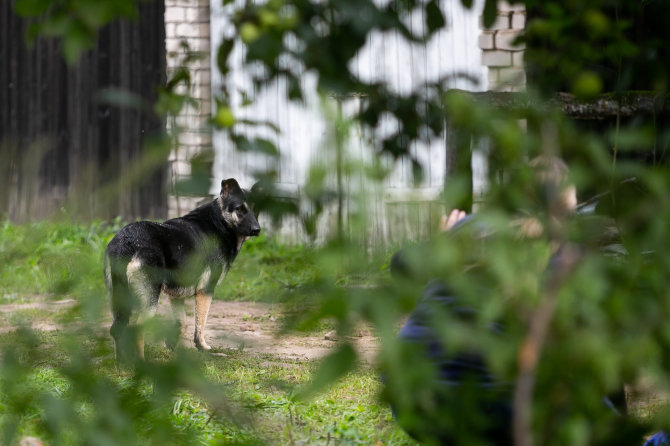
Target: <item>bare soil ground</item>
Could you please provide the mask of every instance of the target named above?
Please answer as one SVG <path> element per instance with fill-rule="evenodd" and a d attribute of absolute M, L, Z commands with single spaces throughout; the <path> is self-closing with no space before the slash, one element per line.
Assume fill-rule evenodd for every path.
<path fill-rule="evenodd" d="M 276 355 L 282 358 L 309 360 L 322 357 L 337 345 L 338 340 L 333 332 L 289 333 L 281 333 L 284 316 L 281 306 L 274 304 L 247 302 L 231 302 L 214 300 L 210 309 L 206 332 L 207 338 L 216 355 L 226 355 L 221 352 L 230 349 L 242 349 L 248 353 L 259 353 Z M 52 301 L 36 296 L 34 301 L 28 303 L 6 304 L 0 305 L 0 332 L 11 330 L 14 326 L 12 315 L 25 313 L 33 329 L 49 331 L 62 328 L 57 321 L 57 315 L 77 303 L 72 299 Z M 378 349 L 378 340 L 368 327 L 361 327 L 355 331 L 355 335 L 347 338 L 356 348 L 362 359 L 372 362 Z M 192 336 L 194 328 L 193 299 L 187 299 L 184 342 L 186 346 L 193 348 Z M 157 313 L 168 317 L 172 313 L 167 299 L 162 299 Z M 102 323 L 107 329 L 111 323 L 111 317 L 107 317 Z"/>
<path fill-rule="evenodd" d="M 206 332 L 211 346 L 216 349 L 241 348 L 248 352 L 275 354 L 281 357 L 293 359 L 316 359 L 328 353 L 338 341 L 333 332 L 321 332 L 305 334 L 285 333 L 280 334 L 282 315 L 278 306 L 264 303 L 214 301 L 210 309 Z M 356 347 L 362 358 L 371 361 L 377 350 L 378 341 L 368 329 L 360 328 L 355 335 L 347 339 Z M 192 303 L 187 311 L 186 330 L 187 335 L 193 334 Z M 189 336 L 188 342 L 192 344 Z"/>
<path fill-rule="evenodd" d="M 241 349 L 250 354 L 270 354 L 282 359 L 293 360 L 310 360 L 317 359 L 325 355 L 335 347 L 339 341 L 333 332 L 325 331 L 306 333 L 282 333 L 282 322 L 285 316 L 280 305 L 250 302 L 234 302 L 214 300 L 211 306 L 206 331 L 208 341 L 213 350 L 212 354 L 224 356 L 229 349 Z M 24 323 L 29 322 L 33 329 L 47 331 L 63 329 L 62 325 L 58 323 L 59 316 L 76 303 L 74 299 L 49 300 L 42 296 L 30 296 L 27 303 L 0 304 L 0 333 L 12 330 L 18 325 L 18 321 Z M 647 417 L 669 402 L 670 396 L 644 380 L 626 388 L 629 401 L 629 409 L 640 417 Z M 346 338 L 357 350 L 361 359 L 373 364 L 380 342 L 369 327 L 358 327 L 353 336 Z M 193 299 L 187 299 L 186 308 L 185 333 L 183 343 L 187 348 L 195 348 L 192 339 L 194 326 L 193 307 Z M 159 315 L 170 318 L 171 310 L 167 299 L 161 299 L 158 311 Z M 102 329 L 106 332 L 111 324 L 111 315 L 107 315 L 101 323 Z"/>

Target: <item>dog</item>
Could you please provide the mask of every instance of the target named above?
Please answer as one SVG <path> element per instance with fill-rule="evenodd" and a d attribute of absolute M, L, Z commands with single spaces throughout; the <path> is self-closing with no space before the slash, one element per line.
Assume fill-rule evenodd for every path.
<path fill-rule="evenodd" d="M 232 178 L 221 181 L 221 193 L 212 201 L 197 208 L 184 216 L 161 222 L 139 221 L 123 227 L 107 245 L 104 266 L 105 280 L 112 308 L 113 322 L 109 333 L 113 337 L 117 362 L 128 358 L 128 349 L 135 349 L 134 356 L 144 358 L 144 341 L 141 331 L 142 324 L 154 314 L 161 294 L 169 298 L 177 327 L 177 333 L 182 333 L 185 298 L 195 296 L 195 319 L 194 344 L 200 350 L 210 350 L 204 332 L 214 289 L 225 277 L 246 240 L 260 234 L 261 229 L 249 199 L 254 192 L 254 186 L 251 191 L 241 189 L 237 181 Z M 180 339 L 174 337 L 166 342 L 173 349 Z M 136 320 L 132 330 L 128 330 L 132 315 Z"/>

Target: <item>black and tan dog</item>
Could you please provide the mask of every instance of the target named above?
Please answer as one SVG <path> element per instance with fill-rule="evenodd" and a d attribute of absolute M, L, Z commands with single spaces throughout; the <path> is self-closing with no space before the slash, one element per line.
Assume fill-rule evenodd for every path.
<path fill-rule="evenodd" d="M 119 231 L 107 246 L 105 258 L 105 278 L 112 306 L 113 322 L 110 332 L 114 340 L 117 359 L 123 359 L 130 353 L 126 350 L 138 348 L 135 354 L 143 357 L 144 346 L 140 325 L 155 312 L 161 292 L 169 298 L 178 326 L 183 328 L 184 299 L 195 295 L 195 324 L 194 343 L 199 350 L 210 350 L 203 334 L 214 289 L 223 280 L 245 241 L 252 236 L 260 235 L 260 226 L 248 200 L 251 191 L 242 190 L 235 179 L 222 180 L 220 195 L 211 202 L 201 206 L 182 217 L 169 220 L 162 223 L 141 221 L 127 225 Z M 132 316 L 140 330 L 127 330 Z M 173 346 L 179 341 L 175 338 L 167 342 Z"/>

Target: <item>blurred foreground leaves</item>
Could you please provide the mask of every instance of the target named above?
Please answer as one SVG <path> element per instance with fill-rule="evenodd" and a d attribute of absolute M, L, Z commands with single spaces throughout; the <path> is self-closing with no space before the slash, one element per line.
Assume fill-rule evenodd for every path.
<path fill-rule="evenodd" d="M 655 392 L 667 392 L 670 379 L 670 230 L 669 116 L 654 111 L 651 115 L 573 122 L 538 99 L 559 90 L 569 90 L 584 99 L 603 91 L 650 90 L 665 98 L 668 77 L 667 26 L 657 21 L 667 17 L 667 2 L 526 2 L 529 12 L 526 36 L 530 104 L 543 104 L 515 110 L 492 109 L 463 95 L 447 93 L 448 79 L 439 79 L 405 93 L 392 92 L 384 82 L 366 82 L 351 72 L 350 62 L 373 31 L 392 32 L 419 45 L 448 24 L 433 2 L 313 1 L 247 3 L 230 11 L 235 32 L 225 37 L 216 60 L 222 74 L 227 75 L 233 47 L 243 46 L 247 65 L 256 67 L 253 82 L 257 88 L 276 80 L 286 81 L 288 99 L 299 101 L 306 96 L 300 81 L 305 72 L 316 73 L 319 92 L 337 97 L 360 96 L 366 99 L 347 129 L 378 130 L 389 115 L 400 124 L 389 133 L 371 138 L 375 159 L 359 171 L 373 173 L 371 181 L 384 177 L 380 160 L 409 159 L 418 180 L 421 176 L 411 142 L 443 136 L 448 123 L 459 143 L 457 154 L 467 155 L 486 141 L 488 191 L 479 199 L 478 228 L 449 239 L 437 237 L 409 251 L 410 276 L 394 281 L 360 273 L 385 267 L 364 243 L 369 215 L 362 199 L 346 216 L 356 223 L 347 234 L 340 230 L 313 254 L 315 270 L 296 286 L 293 280 L 278 293 L 282 300 L 296 299 L 299 305 L 291 326 L 309 330 L 325 320 L 334 323 L 339 337 L 346 339 L 359 321 L 370 323 L 382 340 L 378 361 L 387 373 L 386 395 L 443 420 L 463 414 L 479 417 L 472 392 L 450 395 L 451 404 L 441 406 L 428 395 L 436 372 L 421 356 L 393 342 L 397 331 L 430 279 L 442 279 L 465 304 L 477 309 L 470 321 L 459 320 L 435 307 L 433 324 L 443 342 L 455 350 L 478 350 L 497 375 L 513 384 L 518 373 L 519 347 L 542 300 L 552 245 L 559 239 L 583 248 L 577 267 L 555 286 L 556 303 L 535 373 L 532 425 L 535 442 L 542 445 L 633 444 L 640 438 L 640 420 L 650 429 L 670 427 L 667 409 L 643 420 L 614 415 L 601 399 L 627 385 L 650 381 Z M 57 441 L 86 441 L 93 431 L 112 442 L 126 435 L 139 442 L 190 441 L 165 422 L 150 418 L 165 407 L 169 395 L 184 387 L 205 397 L 221 395 L 202 377 L 197 362 L 187 355 L 147 366 L 139 363 L 127 388 L 100 375 L 87 354 L 64 344 L 62 374 L 77 389 L 60 400 L 31 391 L 29 376 L 40 357 L 35 336 L 25 333 L 7 346 L 3 358 L 3 391 L 8 396 L 4 421 L 6 440 L 14 435 L 19 415 L 44 409 L 44 429 Z M 63 14 L 59 2 L 17 1 L 17 13 L 45 17 L 35 32 L 64 34 L 66 56 L 71 61 L 90 41 L 92 32 L 113 14 L 133 15 L 120 1 L 120 11 L 102 8 L 99 15 Z M 569 180 L 576 185 L 586 214 L 569 220 L 558 230 L 552 218 L 550 201 L 533 176 L 528 160 L 541 154 L 562 156 L 570 167 Z M 337 168 L 357 163 L 313 166 L 305 193 L 312 213 L 301 216 L 308 233 L 315 233 L 317 216 L 335 203 L 364 197 L 371 190 L 361 187 L 359 195 L 347 196 L 336 185 Z M 58 260 L 68 266 L 62 278 L 37 254 L 31 275 L 44 278 L 50 290 L 59 293 L 82 286 L 83 296 L 98 293 L 101 283 L 77 273 L 78 265 L 96 263 L 94 250 Z M 215 121 L 241 149 L 277 158 L 282 151 L 266 139 L 244 137 L 240 126 L 267 123 L 238 120 L 232 113 L 230 90 L 219 94 Z M 355 368 L 356 353 L 345 343 L 323 362 L 309 391 L 313 393 Z M 445 209 L 473 200 L 467 186 L 472 172 L 459 170 L 446 180 L 441 203 Z M 513 225 L 519 217 L 534 217 L 545 231 L 536 239 L 520 238 Z M 408 16 L 416 11 L 427 17 L 427 34 L 419 34 L 405 24 Z M 30 259 L 30 241 L 2 253 Z M 6 271 L 6 280 L 16 279 L 12 292 L 24 293 L 26 278 Z M 489 337 L 481 330 L 494 322 L 504 326 L 503 337 Z M 497 1 L 485 1 L 484 24 L 493 23 Z M 347 131 L 333 133 L 335 156 L 346 141 Z M 278 213 L 299 213 L 301 204 L 287 200 Z M 185 98 L 158 103 L 166 111 L 179 109 Z M 258 173 L 267 181 L 267 204 L 276 170 Z M 109 412 L 109 419 L 94 415 L 80 417 L 87 407 Z M 651 22 L 640 41 L 634 27 Z M 154 438 L 147 425 L 163 426 Z M 639 12 L 651 21 L 633 22 Z M 149 384 L 156 399 L 145 397 Z"/>

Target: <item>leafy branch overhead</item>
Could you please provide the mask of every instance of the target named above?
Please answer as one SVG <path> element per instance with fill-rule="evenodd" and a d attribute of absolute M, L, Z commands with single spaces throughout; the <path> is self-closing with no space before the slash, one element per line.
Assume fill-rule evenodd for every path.
<path fill-rule="evenodd" d="M 384 82 L 364 80 L 352 71 L 350 63 L 366 43 L 369 36 L 376 31 L 383 32 L 394 31 L 409 42 L 423 45 L 448 24 L 438 1 L 405 1 L 380 4 L 371 0 L 326 1 L 295 1 L 271 1 L 261 4 L 247 2 L 244 7 L 236 9 L 228 1 L 236 32 L 226 37 L 218 50 L 217 65 L 224 76 L 230 72 L 230 57 L 236 45 L 244 46 L 245 65 L 251 67 L 252 79 L 257 90 L 281 78 L 288 87 L 286 93 L 289 100 L 302 101 L 305 95 L 302 79 L 307 72 L 317 76 L 317 90 L 338 97 L 361 96 L 365 99 L 356 120 L 371 128 L 378 128 L 383 113 L 390 113 L 398 118 L 400 126 L 380 142 L 378 152 L 386 152 L 395 158 L 408 157 L 414 160 L 408 149 L 412 141 L 437 137 L 444 129 L 444 113 L 440 97 L 446 89 L 448 79 L 440 79 L 405 94 L 393 92 Z M 219 109 L 225 110 L 217 124 L 223 127 L 230 127 L 230 91 L 224 86 L 219 99 Z M 425 19 L 425 33 L 417 33 L 406 23 L 409 14 L 421 14 Z"/>
<path fill-rule="evenodd" d="M 481 419 L 471 400 L 481 389 L 476 385 L 452 386 L 437 398 L 430 397 L 441 378 L 419 348 L 395 342 L 398 330 L 434 282 L 441 282 L 460 307 L 426 306 L 428 323 L 448 352 L 474 354 L 516 396 L 517 443 L 546 445 L 641 444 L 643 434 L 670 427 L 667 409 L 631 417 L 616 415 L 602 398 L 647 382 L 660 394 L 668 390 L 670 363 L 670 194 L 670 118 L 667 104 L 670 74 L 670 3 L 663 1 L 590 1 L 526 0 L 525 67 L 528 76 L 527 93 L 448 91 L 450 78 L 438 79 L 399 93 L 382 81 L 368 81 L 352 71 L 351 62 L 374 32 L 390 32 L 421 46 L 450 24 L 441 1 L 269 0 L 265 3 L 224 1 L 224 9 L 232 24 L 218 49 L 217 63 L 223 76 L 231 76 L 232 58 L 241 53 L 257 89 L 281 79 L 288 100 L 307 100 L 305 74 L 314 77 L 320 93 L 341 99 L 360 98 L 361 108 L 350 119 L 325 108 L 337 154 L 342 154 L 347 132 L 359 125 L 376 137 L 370 171 L 360 169 L 363 185 L 369 179 L 384 180 L 386 159 L 408 158 L 419 176 L 421 167 L 411 143 L 449 134 L 450 155 L 463 156 L 444 180 L 440 200 L 384 203 L 383 212 L 406 211 L 408 218 L 388 225 L 402 234 L 455 204 L 464 197 L 477 205 L 477 214 L 457 231 L 445 234 L 433 231 L 431 240 L 407 248 L 406 275 L 391 279 L 391 252 L 366 249 L 373 194 L 346 204 L 351 226 L 344 231 L 338 214 L 338 237 L 320 246 L 287 247 L 272 240 L 246 243 L 239 260 L 249 262 L 246 269 L 233 269 L 219 298 L 268 296 L 274 304 L 290 303 L 286 326 L 300 330 L 334 329 L 341 344 L 318 366 L 287 381 L 263 382 L 265 372 L 254 372 L 246 387 L 253 408 L 259 402 L 258 385 L 266 384 L 279 394 L 293 426 L 293 410 L 336 379 L 351 379 L 359 370 L 352 335 L 361 323 L 380 337 L 377 361 L 385 369 L 383 398 L 396 399 L 410 421 L 426 426 L 428 417 L 416 417 L 419 408 L 443 425 L 471 413 L 476 425 Z M 238 383 L 246 367 L 244 352 L 227 350 L 225 360 L 155 351 L 133 377 L 113 371 L 109 338 L 100 334 L 100 317 L 72 337 L 86 336 L 87 349 L 72 341 L 59 356 L 55 373 L 66 373 L 73 390 L 46 397 L 47 411 L 39 393 L 23 391 L 40 368 L 40 342 L 7 342 L 5 368 L 0 370 L 0 405 L 16 412 L 0 418 L 9 438 L 37 418 L 48 438 L 65 443 L 93 424 L 119 443 L 136 435 L 147 443 L 183 440 L 172 436 L 179 428 L 164 414 L 182 412 L 180 390 L 201 396 L 207 420 L 195 426 L 227 423 L 219 419 L 229 398 L 207 382 Z M 86 314 L 106 311 L 101 270 L 102 248 L 116 229 L 104 225 L 79 235 L 74 225 L 16 227 L 8 223 L 1 228 L 0 252 L 9 260 L 0 265 L 0 280 L 6 300 L 30 291 L 75 296 Z M 64 55 L 71 62 L 94 42 L 97 30 L 116 17 L 133 18 L 138 3 L 128 0 L 16 0 L 15 11 L 35 22 L 30 35 L 62 37 Z M 346 159 L 309 167 L 300 203 L 267 194 L 258 207 L 278 205 L 287 213 L 299 214 L 304 203 L 312 207 L 303 222 L 310 235 L 316 233 L 318 214 L 337 200 L 341 211 L 345 186 Z M 271 135 L 280 130 L 275 123 L 235 115 L 232 84 L 224 82 L 212 119 L 241 151 L 263 154 L 271 171 L 282 154 Z M 577 192 L 578 214 L 562 213 L 556 186 L 543 183 L 529 160 L 540 154 L 561 157 L 569 168 L 560 187 Z M 461 0 L 466 7 L 483 7 L 483 25 L 496 21 L 500 2 Z M 159 99 L 154 109 L 173 114 L 189 100 L 186 94 Z M 105 99 L 150 109 L 136 97 L 109 90 L 99 93 Z M 212 161 L 209 153 L 193 159 L 194 177 L 207 178 Z M 134 164 L 128 176 L 139 182 L 161 157 Z M 472 195 L 473 154 L 480 156 L 482 192 Z M 165 93 L 190 84 L 188 72 L 177 70 Z M 338 193 L 322 190 L 337 170 Z M 410 26 L 411 17 L 422 17 L 425 33 Z M 389 116 L 398 124 L 391 131 L 378 131 Z M 221 437 L 202 441 L 240 442 L 245 437 Z M 262 132 L 244 133 L 250 126 L 262 126 Z M 99 378 L 99 357 L 105 374 L 114 378 Z M 477 444 L 481 438 L 470 438 L 457 444 Z M 235 364 L 230 374 L 220 375 L 231 361 Z M 204 184 L 192 182 L 189 190 L 200 190 Z M 465 436 L 472 434 L 455 424 L 454 429 Z M 255 101 L 249 91 L 241 103 Z M 454 404 L 439 405 L 443 396 Z M 317 439 L 329 443 L 330 433 Z M 183 443 L 201 440 L 188 436 Z"/>
<path fill-rule="evenodd" d="M 137 19 L 137 0 L 81 0 L 77 1 L 63 0 L 15 0 L 14 9 L 19 16 L 32 19 L 33 22 L 29 28 L 25 37 L 28 44 L 32 44 L 38 36 L 51 37 L 57 37 L 62 39 L 61 51 L 68 64 L 74 64 L 83 52 L 92 48 L 95 43 L 99 29 L 113 21 L 120 18 Z"/>

